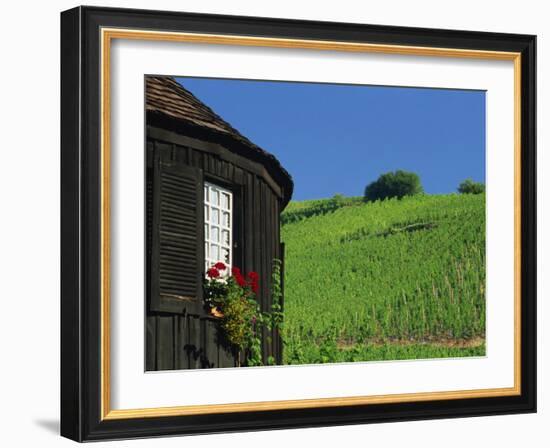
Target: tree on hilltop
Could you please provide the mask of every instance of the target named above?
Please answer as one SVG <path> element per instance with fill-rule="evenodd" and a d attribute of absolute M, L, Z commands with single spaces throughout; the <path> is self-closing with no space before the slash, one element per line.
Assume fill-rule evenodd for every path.
<path fill-rule="evenodd" d="M 424 192 L 419 176 L 416 173 L 400 170 L 383 174 L 375 181 L 366 186 L 364 196 L 364 201 L 373 201 L 396 197 L 397 198 L 419 194 Z"/>

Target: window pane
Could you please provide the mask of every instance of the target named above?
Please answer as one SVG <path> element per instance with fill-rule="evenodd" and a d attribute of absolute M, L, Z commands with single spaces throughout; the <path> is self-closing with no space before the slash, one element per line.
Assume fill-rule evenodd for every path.
<path fill-rule="evenodd" d="M 211 260 L 215 260 L 215 262 L 219 261 L 219 248 L 217 245 L 213 244 L 211 244 L 210 248 Z"/>
<path fill-rule="evenodd" d="M 226 264 L 230 264 L 230 260 L 229 251 L 228 249 L 222 249 L 222 256 L 223 260 Z"/>
<path fill-rule="evenodd" d="M 230 242 L 230 235 L 228 230 L 222 230 L 222 244 L 229 246 Z"/>
<path fill-rule="evenodd" d="M 230 199 L 229 194 L 224 192 L 223 194 L 222 192 L 222 198 L 221 207 L 226 210 L 230 208 Z"/>
<path fill-rule="evenodd" d="M 207 182 L 204 185 L 204 223 L 205 257 L 204 261 L 207 269 L 219 261 L 224 261 L 231 269 L 232 251 L 231 243 L 232 235 L 231 233 L 233 197 L 231 191 Z"/>

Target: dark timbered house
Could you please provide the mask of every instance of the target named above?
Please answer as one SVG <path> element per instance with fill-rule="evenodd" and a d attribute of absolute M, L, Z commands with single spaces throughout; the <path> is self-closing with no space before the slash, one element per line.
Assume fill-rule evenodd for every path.
<path fill-rule="evenodd" d="M 247 139 L 172 78 L 148 76 L 146 80 L 146 219 L 147 237 L 146 370 L 182 369 L 236 366 L 234 356 L 218 342 L 216 321 L 203 307 L 203 279 L 206 268 L 217 261 L 249 271 L 257 271 L 260 277 L 260 288 L 257 297 L 263 312 L 271 308 L 270 285 L 273 259 L 282 259 L 285 251 L 280 242 L 280 214 L 290 199 L 293 188 L 292 179 L 276 158 Z M 278 365 L 282 360 L 282 344 L 279 336 L 274 329 L 271 335 L 263 334 L 263 357 L 273 356 Z"/>

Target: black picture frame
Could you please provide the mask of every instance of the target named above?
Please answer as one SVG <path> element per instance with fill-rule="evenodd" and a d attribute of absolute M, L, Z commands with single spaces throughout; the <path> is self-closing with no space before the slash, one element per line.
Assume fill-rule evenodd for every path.
<path fill-rule="evenodd" d="M 526 35 L 321 22 L 92 7 L 78 7 L 61 13 L 61 435 L 79 441 L 305 427 L 536 412 L 536 60 L 536 36 Z M 399 403 L 333 406 L 241 412 L 225 412 L 191 415 L 109 419 L 102 418 L 101 307 L 101 133 L 100 30 L 104 27 L 275 38 L 364 43 L 521 53 L 521 230 L 521 355 L 519 366 L 521 377 L 521 393 L 513 396 L 435 400 Z"/>

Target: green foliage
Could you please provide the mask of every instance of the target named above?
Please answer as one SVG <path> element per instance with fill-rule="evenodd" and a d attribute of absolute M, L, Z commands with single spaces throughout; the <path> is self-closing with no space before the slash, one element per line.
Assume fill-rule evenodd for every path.
<path fill-rule="evenodd" d="M 483 340 L 485 333 L 485 195 L 424 195 L 344 206 L 330 213 L 310 216 L 282 225 L 282 238 L 286 244 L 285 269 L 284 362 L 290 364 L 449 356 L 465 356 L 484 353 L 484 347 L 462 347 L 452 345 L 458 341 Z M 300 209 L 299 204 L 291 204 L 295 211 Z"/>
<path fill-rule="evenodd" d="M 210 309 L 213 315 L 218 317 L 218 338 L 221 345 L 228 346 L 239 361 L 239 365 L 256 366 L 263 364 L 262 339 L 263 330 L 280 329 L 283 319 L 281 301 L 281 261 L 276 258 L 273 262 L 272 281 L 272 307 L 271 312 L 262 312 L 256 299 L 254 282 L 258 281 L 246 282 L 238 269 L 232 275 L 221 278 L 214 276 L 207 275 L 204 282 L 204 298 L 205 306 Z M 275 363 L 274 358 L 270 356 L 266 358 L 268 366 Z M 247 276 L 248 280 L 251 274 Z"/>
<path fill-rule="evenodd" d="M 247 364 L 256 365 L 261 362 L 261 341 L 260 337 L 262 318 L 260 310 L 253 291 L 249 285 L 240 285 L 234 276 L 230 276 L 220 279 L 216 277 L 212 278 L 206 277 L 204 286 L 205 296 L 205 304 L 219 319 L 218 324 L 221 342 L 230 347 L 232 352 L 240 357 L 240 353 L 247 352 Z"/>
<path fill-rule="evenodd" d="M 459 193 L 464 194 L 480 194 L 485 192 L 485 184 L 478 182 L 476 182 L 469 178 L 462 182 L 457 189 Z"/>
<path fill-rule="evenodd" d="M 370 343 L 356 344 L 344 349 L 338 348 L 336 343 L 324 341 L 318 345 L 304 344 L 298 350 L 295 345 L 292 350 L 287 350 L 286 364 L 310 364 L 376 361 L 385 360 L 396 360 L 442 358 L 477 356 L 485 356 L 485 342 L 473 347 L 462 347 L 446 346 L 434 343 L 408 343 L 404 344 L 390 343 Z"/>
<path fill-rule="evenodd" d="M 340 194 L 336 194 L 333 198 L 329 199 L 313 200 L 289 203 L 281 215 L 281 222 L 283 225 L 289 223 L 296 222 L 309 217 L 331 213 L 342 207 L 354 205 L 361 205 L 363 201 L 363 197 L 345 197 Z"/>
<path fill-rule="evenodd" d="M 365 189 L 364 197 L 365 201 L 370 201 L 383 200 L 387 198 L 402 198 L 406 196 L 411 196 L 424 192 L 418 175 L 414 173 L 401 170 L 394 171 L 383 174 L 375 181 L 369 184 Z"/>
<path fill-rule="evenodd" d="M 273 260 L 272 272 L 271 295 L 272 302 L 270 318 L 271 322 L 270 323 L 271 328 L 275 328 L 282 329 L 283 321 L 283 314 L 281 301 L 282 297 L 282 289 L 281 268 L 282 262 L 278 258 Z"/>

